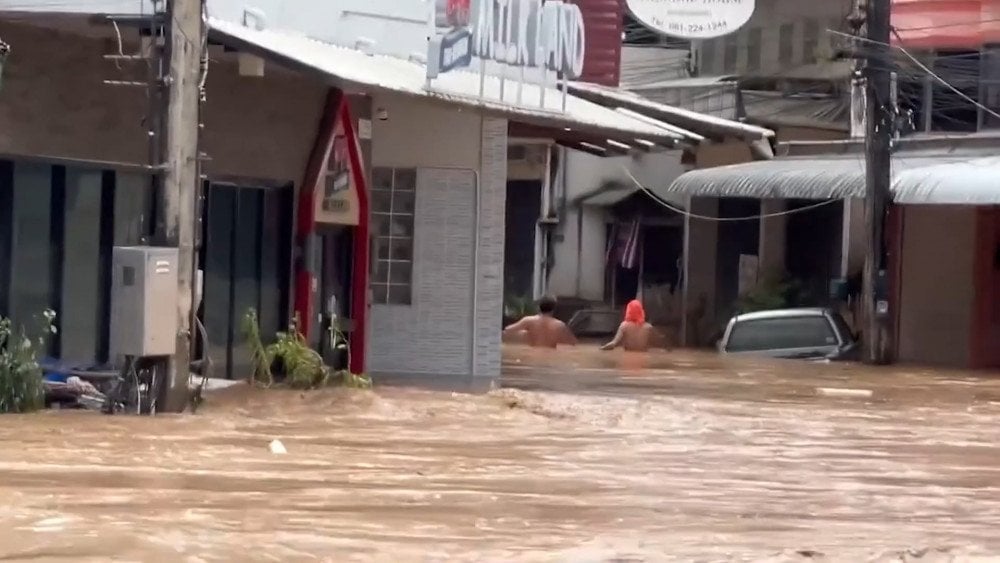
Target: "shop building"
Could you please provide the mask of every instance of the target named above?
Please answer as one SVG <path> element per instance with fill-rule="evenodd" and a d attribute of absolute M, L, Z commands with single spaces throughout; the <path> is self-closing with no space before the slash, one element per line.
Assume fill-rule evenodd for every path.
<path fill-rule="evenodd" d="M 379 373 L 496 376 L 500 367 L 500 319 L 503 294 L 504 219 L 509 138 L 543 140 L 571 147 L 613 147 L 634 150 L 673 146 L 679 138 L 672 131 L 555 90 L 553 81 L 541 86 L 470 69 L 443 73 L 429 85 L 425 61 L 372 40 L 336 44 L 309 25 L 326 16 L 344 19 L 345 6 L 300 2 L 292 22 L 254 11 L 234 10 L 231 2 L 208 2 L 209 65 L 202 116 L 204 189 L 200 262 L 205 278 L 203 311 L 219 376 L 243 378 L 248 364 L 240 324 L 248 308 L 258 309 L 266 336 L 284 328 L 293 315 L 314 343 L 321 343 L 323 314 L 337 312 L 349 334 L 355 370 Z M 51 353 L 65 360 L 84 364 L 107 359 L 107 279 L 111 246 L 151 242 L 156 212 L 148 153 L 146 75 L 115 54 L 142 54 L 144 22 L 133 13 L 111 21 L 95 11 L 81 15 L 50 14 L 42 1 L 38 11 L 0 19 L 0 34 L 13 48 L 0 98 L 0 195 L 7 213 L 0 215 L 0 311 L 23 323 L 46 306 L 56 309 L 64 329 Z M 370 17 L 388 37 L 408 38 L 414 22 L 386 31 L 396 18 Z"/>

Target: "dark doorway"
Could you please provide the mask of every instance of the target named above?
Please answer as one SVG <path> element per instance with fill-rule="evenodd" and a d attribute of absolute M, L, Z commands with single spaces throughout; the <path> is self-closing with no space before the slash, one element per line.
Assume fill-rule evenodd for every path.
<path fill-rule="evenodd" d="M 321 353 L 328 364 L 338 369 L 347 369 L 347 352 L 335 350 L 331 345 L 329 334 L 330 323 L 335 315 L 338 320 L 338 326 L 350 338 L 352 313 L 351 306 L 354 249 L 354 227 L 344 226 L 321 227 L 319 234 L 322 248 L 322 264 L 320 270 L 320 284 L 319 305 L 323 315 L 322 332 L 319 344 Z"/>
<path fill-rule="evenodd" d="M 719 203 L 719 218 L 740 218 L 746 220 L 733 220 L 720 222 L 718 230 L 718 248 L 716 269 L 717 273 L 717 288 L 716 301 L 718 310 L 723 318 L 728 318 L 735 309 L 736 301 L 739 296 L 739 267 L 741 255 L 759 256 L 760 219 L 760 200 L 744 198 L 720 198 Z"/>
<path fill-rule="evenodd" d="M 250 309 L 256 310 L 259 317 L 262 338 L 267 342 L 279 331 L 285 330 L 288 324 L 292 202 L 292 188 L 264 188 L 223 183 L 210 183 L 207 188 L 200 264 L 204 271 L 204 297 L 200 312 L 209 337 L 209 355 L 213 360 L 215 376 L 232 380 L 249 376 L 249 356 L 242 328 L 243 319 Z"/>
<path fill-rule="evenodd" d="M 504 284 L 505 296 L 532 297 L 535 261 L 536 230 L 541 211 L 541 181 L 509 181 L 507 187 L 505 233 Z"/>
<path fill-rule="evenodd" d="M 841 271 L 843 220 L 844 207 L 842 201 L 835 201 L 817 208 L 789 214 L 786 226 L 786 269 L 790 277 L 802 285 L 797 306 L 822 306 L 829 302 L 829 285 L 831 280 L 840 277 Z M 789 200 L 786 208 L 790 211 L 816 205 L 816 200 Z"/>

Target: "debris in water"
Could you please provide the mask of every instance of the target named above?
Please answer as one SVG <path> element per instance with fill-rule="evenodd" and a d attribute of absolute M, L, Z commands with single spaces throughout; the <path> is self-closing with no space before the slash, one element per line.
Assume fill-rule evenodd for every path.
<path fill-rule="evenodd" d="M 873 391 L 869 389 L 857 389 L 835 388 L 817 388 L 817 392 L 821 395 L 833 397 L 870 397 L 873 395 Z"/>
<path fill-rule="evenodd" d="M 281 441 L 276 439 L 269 443 L 269 449 L 272 454 L 279 455 L 283 455 L 288 453 L 287 450 Z"/>

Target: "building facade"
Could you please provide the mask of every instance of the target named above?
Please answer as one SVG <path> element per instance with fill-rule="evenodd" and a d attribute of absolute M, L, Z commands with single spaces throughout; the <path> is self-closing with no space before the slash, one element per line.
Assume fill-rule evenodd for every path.
<path fill-rule="evenodd" d="M 425 60 L 410 55 L 416 47 L 427 53 L 426 20 L 399 14 L 427 12 L 425 2 L 397 2 L 400 11 L 349 3 L 288 2 L 266 13 L 223 0 L 212 0 L 206 21 L 209 52 L 201 119 L 203 190 L 198 262 L 205 281 L 200 315 L 209 333 L 208 352 L 222 377 L 242 378 L 249 372 L 241 320 L 250 309 L 258 310 L 265 338 L 285 328 L 293 317 L 312 342 L 323 347 L 323 327 L 334 315 L 351 340 L 353 368 L 378 374 L 499 375 L 508 137 L 540 139 L 569 146 L 640 143 L 642 147 L 672 145 L 676 135 L 587 101 L 531 84 L 504 92 L 504 77 L 474 69 L 449 73 L 428 84 Z M 25 325 L 47 307 L 57 311 L 63 328 L 50 353 L 67 362 L 90 365 L 107 361 L 108 276 L 111 247 L 122 244 L 156 244 L 157 199 L 152 180 L 157 167 L 150 157 L 146 63 L 148 22 L 107 3 L 73 6 L 56 15 L 50 3 L 19 3 L 17 17 L 6 18 L 0 3 L 0 34 L 13 48 L 0 98 L 0 296 L 0 312 Z M 521 88 L 543 104 L 519 99 Z"/>

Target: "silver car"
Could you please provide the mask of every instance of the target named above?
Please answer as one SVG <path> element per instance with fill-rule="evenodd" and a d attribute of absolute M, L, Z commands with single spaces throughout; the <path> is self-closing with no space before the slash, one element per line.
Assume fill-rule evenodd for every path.
<path fill-rule="evenodd" d="M 842 316 L 835 310 L 823 308 L 803 308 L 764 311 L 737 315 L 730 320 L 722 338 L 717 345 L 721 354 L 753 354 L 779 358 L 824 360 L 856 360 L 859 354 L 858 340 Z"/>

